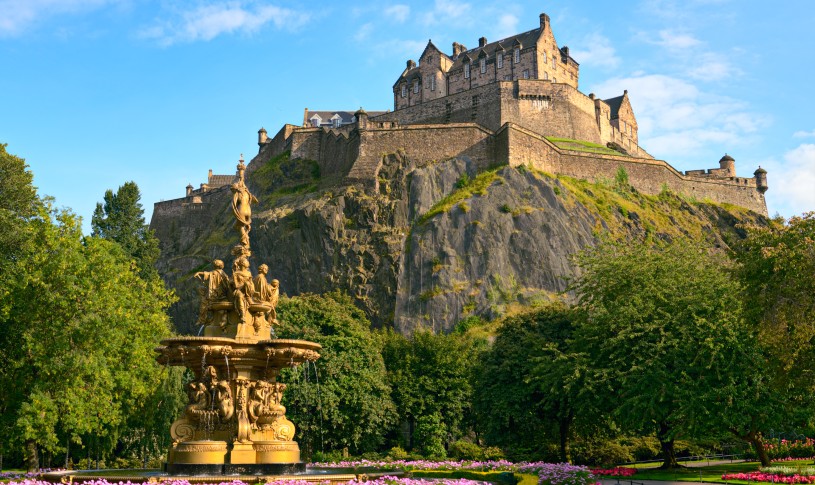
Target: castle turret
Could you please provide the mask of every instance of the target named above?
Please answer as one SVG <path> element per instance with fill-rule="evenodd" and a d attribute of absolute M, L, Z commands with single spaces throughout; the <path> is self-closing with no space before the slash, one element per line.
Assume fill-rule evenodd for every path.
<path fill-rule="evenodd" d="M 258 145 L 261 146 L 267 142 L 267 131 L 262 126 L 261 128 L 258 132 Z"/>
<path fill-rule="evenodd" d="M 191 196 L 194 188 L 192 185 L 193 184 L 188 184 L 188 186 L 186 188 L 186 195 L 187 197 Z"/>
<path fill-rule="evenodd" d="M 362 130 L 367 129 L 368 125 L 368 115 L 366 111 L 361 107 L 356 111 L 354 115 L 356 118 L 357 128 Z"/>
<path fill-rule="evenodd" d="M 727 172 L 726 176 L 735 177 L 736 175 L 735 162 L 734 158 L 733 158 L 726 153 L 719 161 L 721 170 L 726 170 Z"/>
<path fill-rule="evenodd" d="M 754 173 L 755 178 L 756 182 L 756 187 L 758 191 L 763 195 L 768 189 L 767 175 L 767 171 L 759 166 L 757 170 Z"/>

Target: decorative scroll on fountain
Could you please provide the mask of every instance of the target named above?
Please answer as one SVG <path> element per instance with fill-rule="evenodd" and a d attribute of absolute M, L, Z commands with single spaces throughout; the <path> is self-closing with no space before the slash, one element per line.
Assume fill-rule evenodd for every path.
<path fill-rule="evenodd" d="M 294 441 L 295 425 L 285 416 L 286 410 L 281 401 L 286 385 L 278 381 L 280 370 L 318 359 L 321 346 L 314 342 L 274 338 L 274 327 L 279 324 L 276 313 L 279 285 L 277 280 L 267 281 L 268 266 L 259 265 L 259 274 L 253 277 L 249 269 L 251 217 L 251 205 L 258 200 L 249 192 L 244 180 L 245 166 L 242 156 L 237 167 L 237 182 L 232 184 L 232 207 L 241 241 L 231 251 L 234 258 L 231 276 L 225 273 L 223 261 L 215 260 L 211 271 L 197 273 L 193 276 L 201 281 L 198 323 L 203 326 L 203 336 L 165 339 L 156 350 L 160 364 L 188 367 L 196 378 L 186 389 L 189 401 L 181 417 L 174 422 L 170 431 L 173 442 L 168 458 L 167 471 L 172 474 L 273 474 L 302 472 L 306 466 L 301 462 L 298 444 Z"/>

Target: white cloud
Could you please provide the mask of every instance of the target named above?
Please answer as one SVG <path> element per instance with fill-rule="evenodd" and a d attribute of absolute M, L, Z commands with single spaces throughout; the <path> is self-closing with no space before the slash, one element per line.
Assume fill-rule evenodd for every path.
<path fill-rule="evenodd" d="M 0 37 L 21 35 L 43 18 L 58 16 L 58 15 L 87 13 L 114 2 L 113 0 L 0 0 Z"/>
<path fill-rule="evenodd" d="M 797 138 L 802 138 L 815 137 L 815 130 L 811 130 L 813 131 L 797 131 L 792 135 Z"/>
<path fill-rule="evenodd" d="M 356 32 L 353 37 L 356 41 L 360 42 L 365 40 L 369 37 L 373 30 L 373 24 L 369 22 L 361 26 Z"/>
<path fill-rule="evenodd" d="M 269 24 L 273 24 L 276 28 L 294 30 L 304 25 L 310 18 L 309 14 L 267 4 L 244 5 L 245 2 L 234 1 L 203 5 L 196 8 L 182 11 L 176 19 L 160 23 L 143 29 L 140 33 L 140 37 L 157 40 L 161 45 L 170 45 L 180 42 L 209 41 L 222 34 L 241 33 L 250 34 Z"/>
<path fill-rule="evenodd" d="M 518 33 L 518 25 L 519 19 L 515 14 L 505 13 L 499 16 L 492 33 L 497 39 L 502 39 Z"/>
<path fill-rule="evenodd" d="M 410 13 L 410 7 L 406 5 L 398 4 L 389 7 L 384 10 L 384 14 L 395 21 L 400 23 L 404 23 L 407 19 Z"/>
<path fill-rule="evenodd" d="M 681 165 L 682 160 L 703 153 L 713 145 L 729 147 L 743 146 L 750 137 L 746 136 L 768 125 L 769 120 L 762 116 L 750 112 L 744 103 L 722 96 L 711 95 L 701 91 L 693 84 L 683 79 L 664 75 L 638 73 L 630 77 L 612 79 L 595 87 L 594 91 L 604 99 L 620 95 L 626 88 L 638 121 L 640 145 L 656 156 Z M 687 169 L 703 167 L 683 167 Z"/>
<path fill-rule="evenodd" d="M 608 68 L 615 68 L 620 64 L 620 60 L 616 55 L 615 50 L 609 39 L 598 33 L 593 33 L 588 35 L 578 44 L 581 48 L 573 49 L 570 55 L 584 66 L 594 66 Z"/>
<path fill-rule="evenodd" d="M 469 14 L 472 7 L 469 3 L 455 0 L 435 0 L 434 9 L 424 14 L 423 19 L 424 23 L 430 25 L 448 22 L 454 20 L 459 20 L 466 19 Z"/>
<path fill-rule="evenodd" d="M 787 217 L 809 211 L 815 210 L 815 144 L 805 143 L 785 153 L 783 157 L 783 162 L 768 160 L 763 164 L 768 173 L 768 180 L 769 190 L 766 195 L 771 212 L 778 211 Z"/>
<path fill-rule="evenodd" d="M 677 50 L 686 49 L 700 45 L 702 42 L 691 35 L 677 32 L 670 30 L 662 30 L 658 33 L 659 39 L 650 41 L 653 43 L 672 50 Z"/>

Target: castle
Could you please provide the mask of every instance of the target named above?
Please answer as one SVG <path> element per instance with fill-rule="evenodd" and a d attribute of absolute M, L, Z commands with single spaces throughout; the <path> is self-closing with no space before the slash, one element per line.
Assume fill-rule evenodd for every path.
<path fill-rule="evenodd" d="M 664 161 L 655 159 L 638 145 L 637 121 L 627 93 L 605 100 L 578 91 L 579 65 L 566 46 L 558 47 L 547 14 L 540 14 L 538 28 L 491 43 L 483 36 L 474 50 L 454 42 L 450 56 L 442 52 L 429 40 L 417 63 L 410 59 L 393 86 L 394 111 L 383 112 L 305 112 L 302 126 L 286 124 L 271 138 L 263 127 L 258 132 L 259 154 L 249 163 L 249 171 L 286 150 L 291 157 L 317 161 L 322 175 L 339 175 L 349 184 L 359 184 L 369 190 L 378 190 L 378 175 L 385 155 L 399 151 L 418 166 L 455 157 L 464 157 L 484 168 L 495 165 L 530 166 L 543 171 L 585 179 L 613 179 L 620 168 L 627 170 L 630 184 L 642 193 L 657 194 L 666 189 L 697 199 L 736 205 L 767 215 L 764 193 L 768 189 L 766 171 L 759 167 L 750 178 L 736 176 L 735 159 L 725 154 L 717 168 L 680 172 Z M 201 203 L 200 194 L 228 181 L 210 174 L 208 182 L 197 189 L 188 186 L 184 204 Z"/>

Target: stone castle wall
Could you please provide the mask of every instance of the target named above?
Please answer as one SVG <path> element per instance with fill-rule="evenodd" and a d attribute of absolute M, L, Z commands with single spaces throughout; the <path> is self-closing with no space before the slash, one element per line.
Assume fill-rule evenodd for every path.
<path fill-rule="evenodd" d="M 727 203 L 747 208 L 761 214 L 767 215 L 766 203 L 763 194 L 757 190 L 755 178 L 734 177 L 730 178 L 686 175 L 676 170 L 665 161 L 651 159 L 581 153 L 559 149 L 540 135 L 515 124 L 507 124 L 496 137 L 507 139 L 509 147 L 508 164 L 512 166 L 526 165 L 549 173 L 560 174 L 582 179 L 595 180 L 600 178 L 613 179 L 620 168 L 625 168 L 631 185 L 643 193 L 654 195 L 658 194 L 666 187 L 675 192 L 701 200 L 707 199 L 720 203 Z"/>

